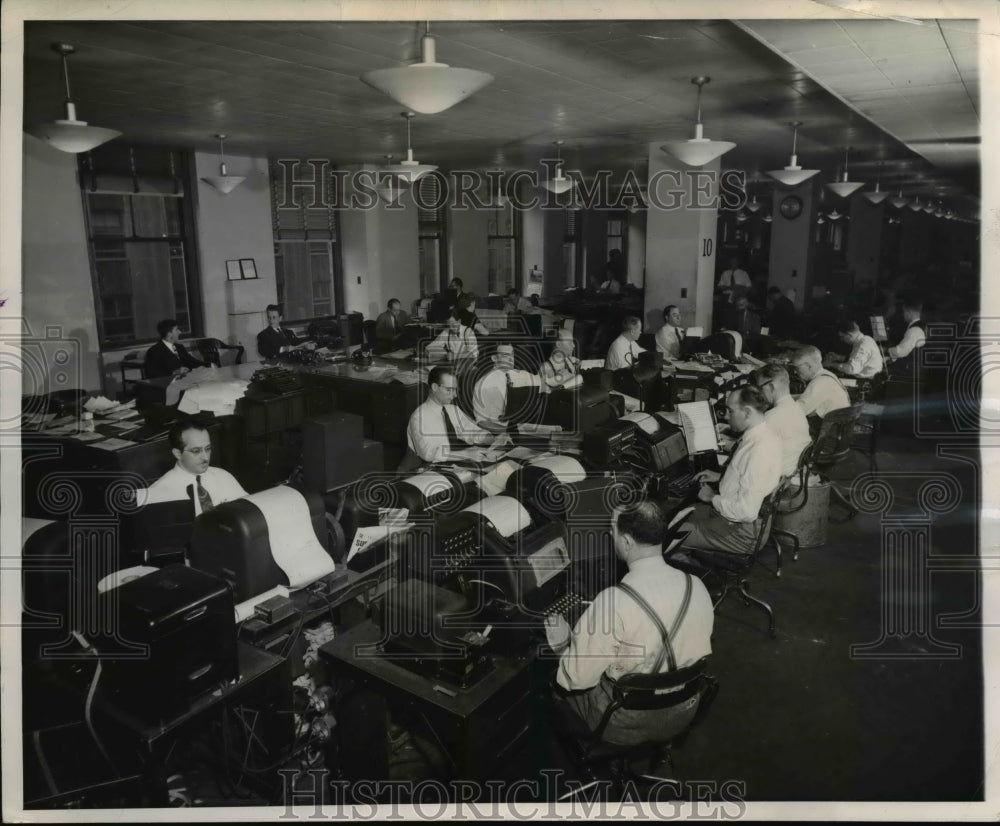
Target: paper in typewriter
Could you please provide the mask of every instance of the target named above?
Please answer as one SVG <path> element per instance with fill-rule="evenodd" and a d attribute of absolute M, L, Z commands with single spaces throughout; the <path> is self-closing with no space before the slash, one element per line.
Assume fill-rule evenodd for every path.
<path fill-rule="evenodd" d="M 301 588 L 334 571 L 335 566 L 333 560 L 319 542 L 314 531 L 308 505 L 302 494 L 290 487 L 280 486 L 244 497 L 260 510 L 266 522 L 273 559 L 288 577 L 290 589 Z"/>
<path fill-rule="evenodd" d="M 634 422 L 646 435 L 654 435 L 659 429 L 659 425 L 655 417 L 651 414 L 640 412 L 634 412 L 622 416 L 620 420 Z"/>
<path fill-rule="evenodd" d="M 465 512 L 478 514 L 489 521 L 499 534 L 505 538 L 509 538 L 530 526 L 530 516 L 522 504 L 512 497 L 506 496 L 492 496 L 485 498 L 479 502 L 464 509 Z"/>
<path fill-rule="evenodd" d="M 689 455 L 708 451 L 715 452 L 718 448 L 718 441 L 712 409 L 708 401 L 695 401 L 677 405 L 682 430 L 684 434 Z"/>

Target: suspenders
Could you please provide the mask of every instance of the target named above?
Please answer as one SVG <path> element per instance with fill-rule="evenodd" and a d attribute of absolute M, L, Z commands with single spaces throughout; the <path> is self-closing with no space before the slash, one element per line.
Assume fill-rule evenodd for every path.
<path fill-rule="evenodd" d="M 680 608 L 671 628 L 668 632 L 662 621 L 646 600 L 630 586 L 622 581 L 615 586 L 625 592 L 638 604 L 657 627 L 661 635 L 663 645 L 651 673 L 659 673 L 665 658 L 668 665 L 667 671 L 675 670 L 677 666 L 671 641 L 676 634 L 688 611 L 692 592 L 692 578 L 691 574 L 685 574 L 685 592 Z"/>

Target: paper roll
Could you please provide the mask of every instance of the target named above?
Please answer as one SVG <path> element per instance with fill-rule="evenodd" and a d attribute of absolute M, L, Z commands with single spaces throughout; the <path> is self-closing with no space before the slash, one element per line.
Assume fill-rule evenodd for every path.
<path fill-rule="evenodd" d="M 430 471 L 426 471 L 415 475 L 401 481 L 415 488 L 427 499 L 435 495 L 452 488 L 452 483 L 442 474 Z"/>
<path fill-rule="evenodd" d="M 556 455 L 527 463 L 532 466 L 544 468 L 552 472 L 559 481 L 568 484 L 586 479 L 586 472 L 579 461 L 571 457 L 563 455 Z"/>
<path fill-rule="evenodd" d="M 634 412 L 621 417 L 621 421 L 629 421 L 634 423 L 644 432 L 649 435 L 653 435 L 659 430 L 659 426 L 654 416 L 648 413 Z"/>
<path fill-rule="evenodd" d="M 500 535 L 507 539 L 530 526 L 530 516 L 522 504 L 512 497 L 506 496 L 489 496 L 464 509 L 464 511 L 477 514 L 488 520 Z"/>
<path fill-rule="evenodd" d="M 244 497 L 261 511 L 267 525 L 269 541 L 274 561 L 288 576 L 290 589 L 301 588 L 334 571 L 334 562 L 316 537 L 307 503 L 301 492 L 286 486 L 278 486 Z"/>

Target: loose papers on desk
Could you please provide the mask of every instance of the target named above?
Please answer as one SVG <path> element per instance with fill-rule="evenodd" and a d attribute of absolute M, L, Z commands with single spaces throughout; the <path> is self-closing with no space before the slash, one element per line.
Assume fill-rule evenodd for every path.
<path fill-rule="evenodd" d="M 95 441 L 93 446 L 102 449 L 110 451 L 116 451 L 128 447 L 132 447 L 136 445 L 135 442 L 113 437 L 100 441 Z"/>
<path fill-rule="evenodd" d="M 289 581 L 289 588 L 301 588 L 334 571 L 335 567 L 333 560 L 320 544 L 313 529 L 308 505 L 301 493 L 287 486 L 279 486 L 244 497 L 261 511 L 267 525 L 270 545 L 274 562 L 283 570 Z"/>
<path fill-rule="evenodd" d="M 355 555 L 374 543 L 384 539 L 391 534 L 406 530 L 415 523 L 409 522 L 385 525 L 366 527 L 359 527 L 356 532 L 346 558 L 346 562 L 350 562 Z"/>
<path fill-rule="evenodd" d="M 710 373 L 714 372 L 712 368 L 699 362 L 693 361 L 678 361 L 673 363 L 673 365 L 678 371 L 699 372 L 705 372 Z"/>
<path fill-rule="evenodd" d="M 186 390 L 178 406 L 178 410 L 183 413 L 192 414 L 205 411 L 221 416 L 234 414 L 237 401 L 243 397 L 249 384 L 248 380 L 230 380 L 228 381 L 211 381 L 191 387 Z"/>

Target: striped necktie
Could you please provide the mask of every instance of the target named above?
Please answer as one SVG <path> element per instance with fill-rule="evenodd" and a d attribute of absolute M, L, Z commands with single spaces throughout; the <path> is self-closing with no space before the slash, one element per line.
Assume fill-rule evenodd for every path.
<path fill-rule="evenodd" d="M 214 505 L 210 495 L 202 485 L 201 480 L 201 475 L 196 476 L 195 488 L 202 514 L 212 509 Z"/>

